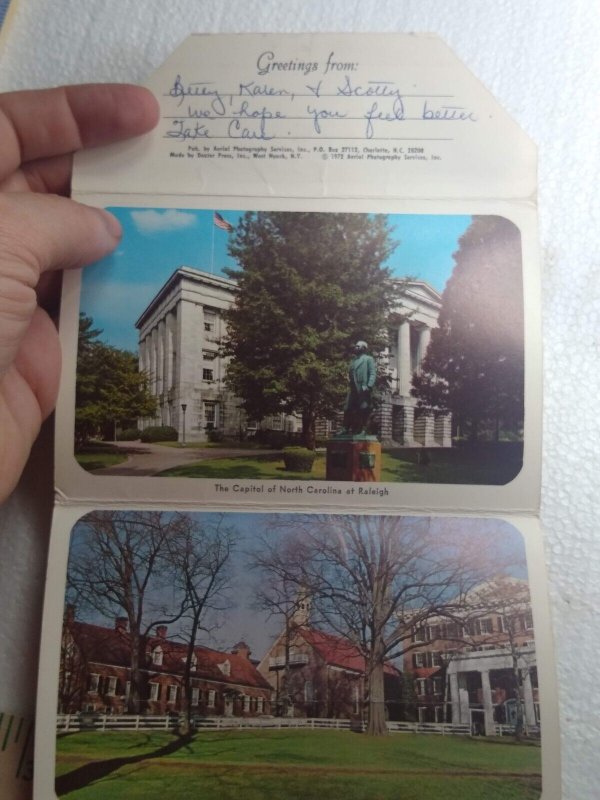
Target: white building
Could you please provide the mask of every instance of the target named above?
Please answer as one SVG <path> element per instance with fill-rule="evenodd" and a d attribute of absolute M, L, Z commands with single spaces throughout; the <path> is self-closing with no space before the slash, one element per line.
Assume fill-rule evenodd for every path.
<path fill-rule="evenodd" d="M 246 419 L 239 400 L 225 386 L 226 360 L 220 353 L 220 343 L 226 335 L 224 312 L 233 304 L 237 287 L 234 281 L 188 267 L 181 267 L 173 273 L 135 323 L 139 331 L 139 367 L 149 375 L 151 388 L 158 401 L 157 417 L 143 424 L 173 425 L 183 437 L 184 406 L 186 439 L 203 440 L 210 429 L 222 431 L 228 437 L 242 436 L 255 426 Z M 399 282 L 398 302 L 389 320 L 390 345 L 386 356 L 390 377 L 390 390 L 378 411 L 380 434 L 383 442 L 403 445 L 450 446 L 450 417 L 446 415 L 416 413 L 416 401 L 410 394 L 412 374 L 419 370 L 429 342 L 432 329 L 436 327 L 441 303 L 441 296 L 423 281 Z M 289 431 L 300 430 L 300 420 L 282 414 L 261 422 L 264 427 Z"/>

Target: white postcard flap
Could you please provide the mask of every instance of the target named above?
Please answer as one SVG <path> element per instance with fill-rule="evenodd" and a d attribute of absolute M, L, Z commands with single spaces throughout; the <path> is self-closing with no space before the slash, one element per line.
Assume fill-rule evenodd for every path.
<path fill-rule="evenodd" d="M 145 195 L 337 198 L 463 198 L 530 199 L 536 191 L 536 147 L 483 86 L 440 39 L 431 34 L 324 35 L 234 34 L 190 36 L 147 81 L 161 104 L 161 120 L 156 129 L 145 137 L 78 155 L 73 188 L 76 195 L 110 192 Z"/>

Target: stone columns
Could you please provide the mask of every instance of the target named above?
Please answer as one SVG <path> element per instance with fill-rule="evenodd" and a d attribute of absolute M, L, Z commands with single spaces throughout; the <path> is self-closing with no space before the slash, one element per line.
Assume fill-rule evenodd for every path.
<path fill-rule="evenodd" d="M 534 702 L 530 671 L 528 669 L 523 671 L 523 696 L 525 720 L 526 725 L 532 726 L 537 724 Z"/>
<path fill-rule="evenodd" d="M 150 367 L 150 382 L 152 393 L 156 396 L 158 393 L 157 368 L 157 350 L 156 352 L 157 345 L 156 341 L 157 337 L 157 331 L 155 327 L 151 332 L 149 337 Z"/>
<path fill-rule="evenodd" d="M 449 676 L 450 692 L 450 696 L 452 712 L 451 721 L 455 724 L 462 722 L 461 715 L 461 710 L 458 677 L 458 673 L 450 673 Z"/>
<path fill-rule="evenodd" d="M 418 343 L 417 354 L 416 372 L 420 375 L 422 362 L 424 358 L 431 339 L 431 330 L 429 327 L 425 327 L 420 330 Z"/>
<path fill-rule="evenodd" d="M 410 323 L 405 320 L 400 323 L 398 330 L 397 347 L 397 361 L 398 391 L 400 395 L 406 397 L 410 396 L 412 378 L 411 363 L 410 334 Z"/>
<path fill-rule="evenodd" d="M 423 411 L 415 421 L 414 428 L 414 438 L 420 444 L 425 447 L 435 446 L 435 422 L 434 415 L 430 412 Z"/>
<path fill-rule="evenodd" d="M 160 396 L 165 390 L 164 385 L 164 342 L 165 336 L 164 332 L 165 328 L 165 324 L 164 320 L 161 320 L 158 325 L 157 334 L 157 392 Z"/>
<path fill-rule="evenodd" d="M 490 673 L 488 669 L 481 672 L 482 692 L 482 698 L 484 710 L 485 736 L 493 736 L 495 731 L 494 712 L 490 681 Z"/>
<path fill-rule="evenodd" d="M 442 447 L 452 447 L 451 428 L 451 414 L 437 414 L 435 418 L 434 427 L 434 437 L 437 444 Z"/>
<path fill-rule="evenodd" d="M 460 711 L 460 717 L 459 722 L 464 723 L 471 723 L 469 697 L 467 685 L 467 673 L 462 672 L 458 674 L 458 687 Z"/>

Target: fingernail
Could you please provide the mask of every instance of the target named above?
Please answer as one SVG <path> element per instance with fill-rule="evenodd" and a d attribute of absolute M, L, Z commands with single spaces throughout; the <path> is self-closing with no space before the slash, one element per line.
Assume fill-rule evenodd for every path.
<path fill-rule="evenodd" d="M 120 240 L 122 236 L 122 228 L 120 223 L 115 216 L 103 209 L 96 208 L 95 211 L 101 216 L 105 226 L 110 235 L 116 240 Z"/>

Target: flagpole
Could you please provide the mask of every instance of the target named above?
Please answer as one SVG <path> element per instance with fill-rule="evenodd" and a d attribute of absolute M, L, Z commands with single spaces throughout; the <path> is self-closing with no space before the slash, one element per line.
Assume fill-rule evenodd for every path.
<path fill-rule="evenodd" d="M 213 211 L 213 221 L 211 226 L 212 230 L 211 253 L 211 265 L 210 270 L 211 274 L 214 274 L 214 250 L 215 232 L 214 215 Z"/>

